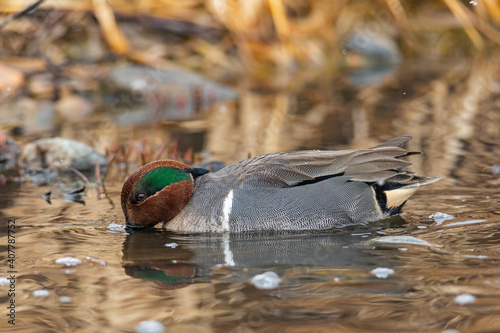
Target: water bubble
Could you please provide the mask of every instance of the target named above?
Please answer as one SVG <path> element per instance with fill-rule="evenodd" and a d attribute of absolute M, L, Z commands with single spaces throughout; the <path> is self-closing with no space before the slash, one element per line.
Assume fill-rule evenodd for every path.
<path fill-rule="evenodd" d="M 165 331 L 165 326 L 164 328 L 163 324 L 158 321 L 154 320 L 149 320 L 145 321 L 141 321 L 135 328 L 136 333 L 161 333 Z"/>
<path fill-rule="evenodd" d="M 492 173 L 496 175 L 496 174 L 500 174 L 500 165 L 493 165 L 492 168 Z"/>
<path fill-rule="evenodd" d="M 70 303 L 72 301 L 71 297 L 65 296 L 60 296 L 59 299 L 60 302 L 63 303 Z"/>
<path fill-rule="evenodd" d="M 33 291 L 33 296 L 36 297 L 45 297 L 49 296 L 49 291 L 47 290 L 37 290 Z"/>
<path fill-rule="evenodd" d="M 467 304 L 474 303 L 476 299 L 472 294 L 465 293 L 455 297 L 454 302 L 458 304 L 463 305 Z"/>
<path fill-rule="evenodd" d="M 378 278 L 380 278 L 384 279 L 393 274 L 394 274 L 394 269 L 380 267 L 373 269 L 370 273 L 374 275 Z"/>

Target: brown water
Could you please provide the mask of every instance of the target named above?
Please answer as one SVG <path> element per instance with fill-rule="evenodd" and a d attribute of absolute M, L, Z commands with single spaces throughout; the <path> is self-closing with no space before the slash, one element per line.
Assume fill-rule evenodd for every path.
<path fill-rule="evenodd" d="M 230 235 L 177 235 L 158 229 L 139 232 L 128 232 L 113 225 L 124 224 L 119 202 L 123 174 L 107 181 L 108 197 L 98 196 L 95 188 L 88 189 L 83 206 L 54 195 L 51 206 L 41 198 L 45 192 L 63 188 L 57 182 L 44 186 L 8 182 L 0 187 L 0 245 L 3 249 L 0 277 L 7 277 L 7 221 L 15 218 L 16 326 L 9 325 L 5 316 L 9 286 L 0 286 L 2 310 L 1 331 L 13 332 L 133 332 L 140 321 L 158 320 L 171 332 L 443 332 L 449 328 L 461 332 L 500 332 L 500 175 L 495 172 L 500 160 L 500 98 L 498 66 L 490 62 L 479 61 L 458 66 L 439 74 L 417 76 L 410 66 L 381 84 L 339 92 L 333 86 L 322 87 L 327 97 L 314 106 L 315 88 L 305 92 L 261 95 L 243 90 L 238 104 L 219 105 L 200 123 L 185 123 L 173 128 L 171 124 L 113 127 L 107 123 L 88 125 L 86 138 L 98 133 L 104 141 L 114 138 L 141 140 L 145 135 L 158 140 L 179 138 L 212 152 L 211 159 L 222 159 L 229 162 L 265 152 L 307 148 L 368 146 L 400 134 L 415 135 L 409 149 L 423 150 L 426 155 L 413 157 L 414 169 L 423 175 L 447 177 L 438 183 L 424 188 L 407 203 L 403 216 L 365 226 L 318 232 Z M 432 245 L 374 246 L 369 240 L 400 235 L 415 237 Z M 250 281 L 252 277 L 266 271 L 275 271 L 283 280 L 275 290 L 257 289 Z M 81 138 L 81 127 L 69 124 L 63 130 L 66 137 Z M 437 212 L 451 214 L 454 218 L 438 224 L 428 216 Z M 394 272 L 386 278 L 379 278 L 370 272 L 377 268 L 391 268 Z M 82 260 L 75 266 L 66 266 L 55 261 L 68 256 Z M 462 304 L 463 294 L 471 294 L 470 303 Z M 35 296 L 38 290 L 49 291 L 46 297 Z"/>

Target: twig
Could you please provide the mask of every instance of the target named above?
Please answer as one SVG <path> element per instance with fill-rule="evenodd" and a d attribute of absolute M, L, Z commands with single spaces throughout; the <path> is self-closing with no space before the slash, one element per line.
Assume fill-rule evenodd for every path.
<path fill-rule="evenodd" d="M 73 167 L 70 167 L 70 170 L 74 172 L 76 174 L 83 180 L 85 184 L 85 189 L 90 188 L 90 183 L 87 177 L 79 171 Z"/>
<path fill-rule="evenodd" d="M 167 145 L 165 144 L 163 144 L 162 147 L 156 157 L 156 160 L 160 160 L 161 156 L 165 151 L 167 147 Z"/>
<path fill-rule="evenodd" d="M 16 19 L 29 13 L 37 8 L 44 0 L 38 0 L 38 1 L 27 7 L 23 10 L 19 12 L 13 14 L 7 17 L 4 21 L 0 23 L 0 30 L 8 23 Z"/>
<path fill-rule="evenodd" d="M 106 168 L 103 175 L 102 180 L 99 180 L 101 184 L 104 197 L 109 200 L 110 205 L 114 208 L 115 206 L 113 201 L 109 196 L 106 187 L 106 181 L 105 181 L 110 169 L 111 165 L 114 164 L 115 161 L 119 152 L 118 150 L 111 159 L 106 167 Z"/>
<path fill-rule="evenodd" d="M 100 200 L 100 197 L 101 193 L 100 188 L 102 185 L 100 174 L 100 165 L 99 161 L 97 161 L 95 167 L 95 177 L 97 185 L 96 188 L 97 196 L 97 200 Z"/>
<path fill-rule="evenodd" d="M 106 168 L 103 175 L 101 183 L 103 184 L 103 188 L 106 180 L 106 178 L 109 172 L 110 168 L 115 161 L 119 152 L 117 151 L 111 159 Z"/>

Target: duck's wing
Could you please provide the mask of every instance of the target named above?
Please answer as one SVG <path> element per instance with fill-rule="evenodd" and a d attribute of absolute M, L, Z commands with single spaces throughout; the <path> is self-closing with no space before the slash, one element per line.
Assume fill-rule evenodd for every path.
<path fill-rule="evenodd" d="M 406 143 L 412 139 L 412 136 L 398 136 L 398 137 L 391 139 L 373 148 L 393 147 L 403 147 Z"/>
<path fill-rule="evenodd" d="M 406 136 L 393 139 L 371 149 L 358 150 L 325 151 L 311 150 L 286 153 L 267 154 L 243 161 L 225 168 L 227 172 L 238 175 L 237 184 L 243 187 L 289 187 L 312 183 L 336 176 L 348 176 L 350 181 L 375 182 L 395 182 L 407 184 L 424 182 L 426 178 L 421 178 L 403 169 L 412 164 L 400 158 L 413 154 L 400 146 L 412 138 Z"/>

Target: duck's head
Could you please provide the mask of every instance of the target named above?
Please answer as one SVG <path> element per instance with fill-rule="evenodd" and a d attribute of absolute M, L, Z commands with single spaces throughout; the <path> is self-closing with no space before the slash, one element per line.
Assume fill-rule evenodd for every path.
<path fill-rule="evenodd" d="M 139 228 L 150 227 L 162 222 L 167 222 L 174 218 L 187 204 L 191 198 L 194 188 L 194 178 L 208 172 L 204 169 L 192 168 L 189 166 L 179 162 L 171 160 L 163 160 L 150 163 L 143 166 L 129 176 L 123 186 L 121 194 L 121 203 L 127 226 Z"/>

